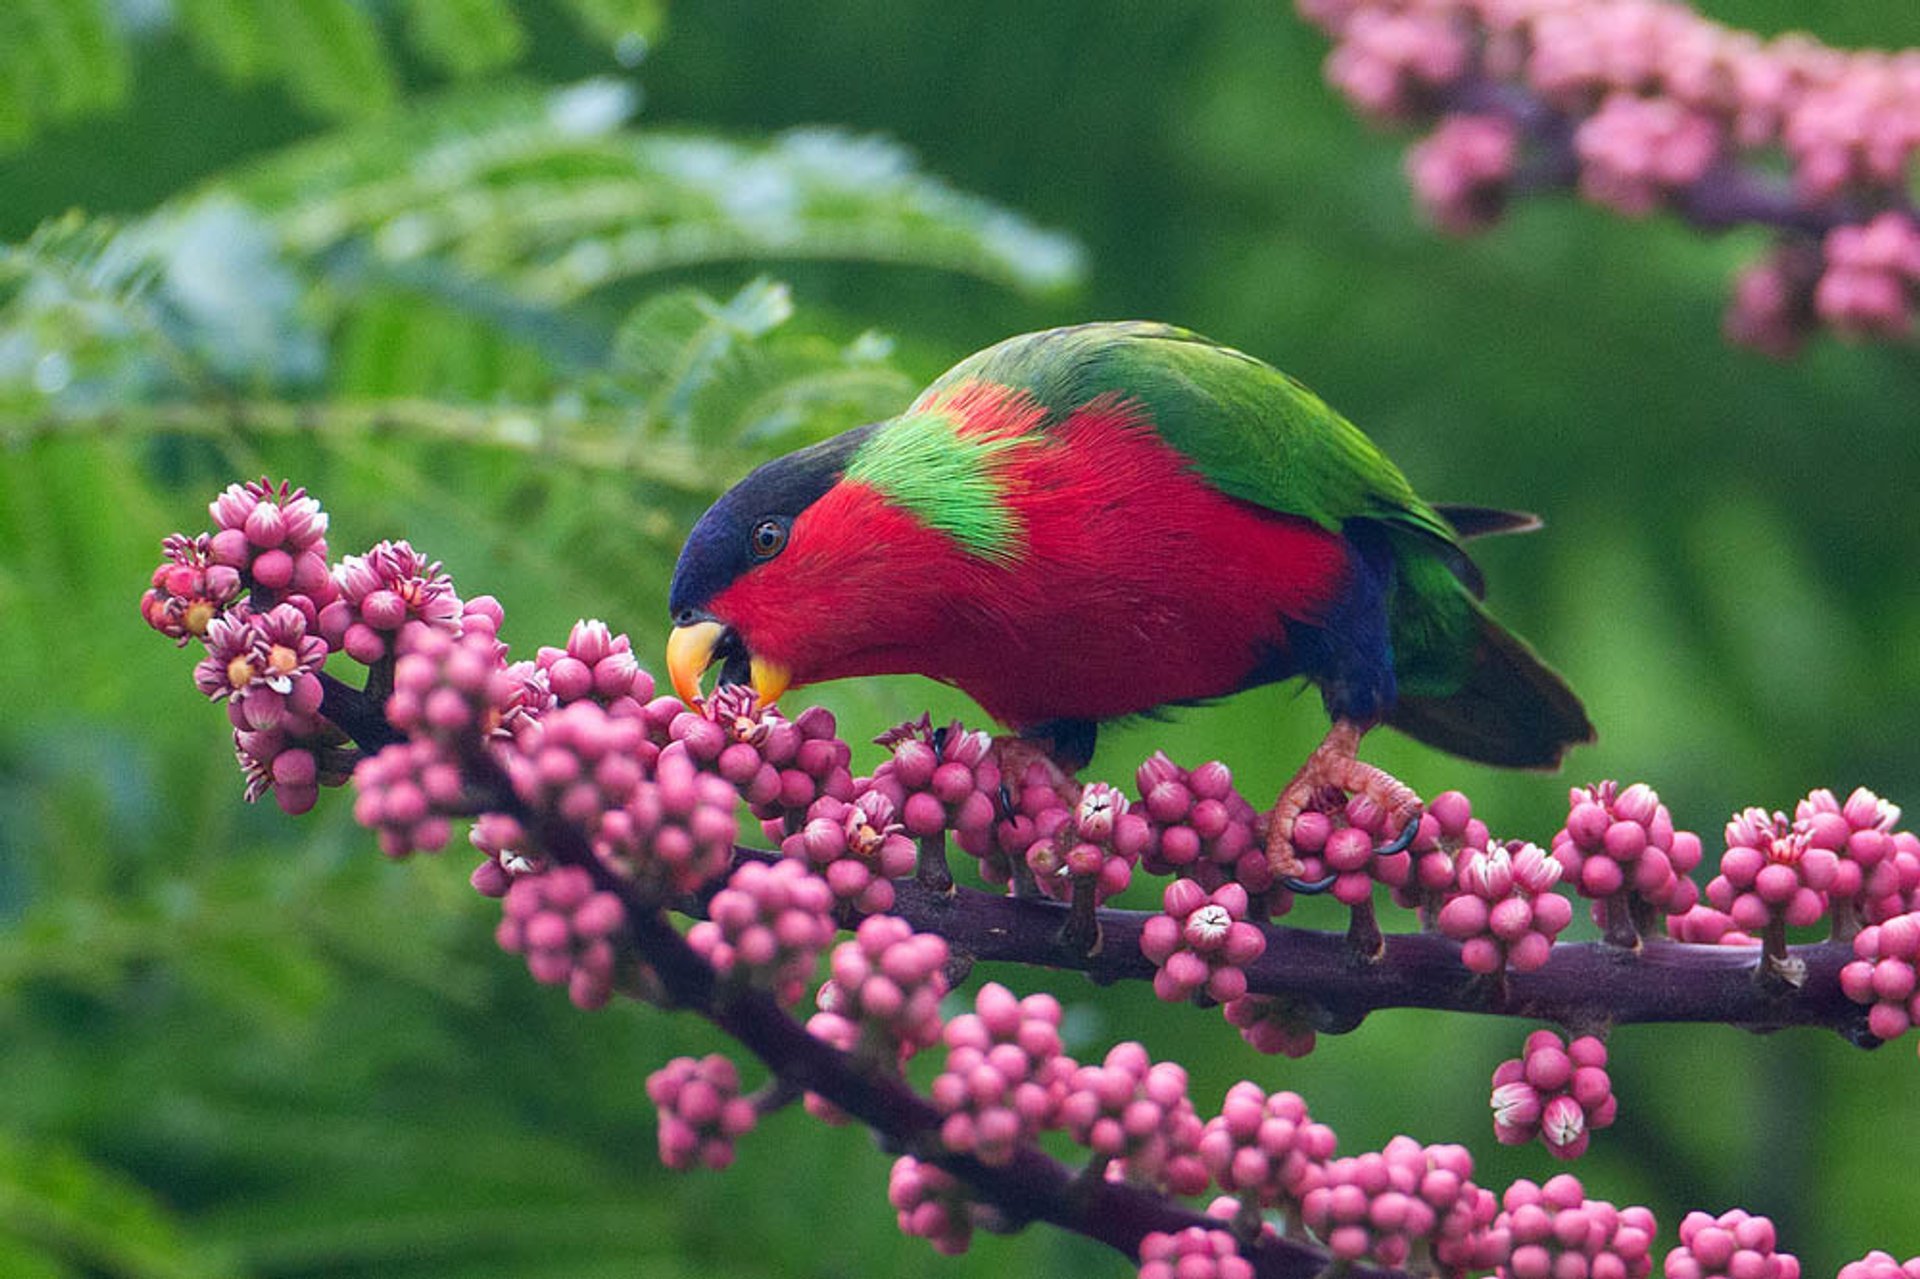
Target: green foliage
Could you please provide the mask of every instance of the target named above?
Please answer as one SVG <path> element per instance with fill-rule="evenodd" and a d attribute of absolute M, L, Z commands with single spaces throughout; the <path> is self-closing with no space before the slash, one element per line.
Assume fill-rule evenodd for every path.
<path fill-rule="evenodd" d="M 520 0 L 176 0 L 160 4 L 135 4 L 112 0 L 12 0 L 0 9 L 0 149 L 25 142 L 40 130 L 124 106 L 134 64 L 151 44 L 176 33 L 188 42 L 201 62 L 238 86 L 274 82 L 307 112 L 324 119 L 355 119 L 385 114 L 401 100 L 405 86 L 401 68 L 410 56 L 442 76 L 470 80 L 517 64 L 528 50 L 527 19 L 544 16 L 546 5 Z M 566 0 L 563 7 L 580 32 L 601 42 L 625 61 L 635 60 L 661 27 L 664 14 L 660 0 Z"/>

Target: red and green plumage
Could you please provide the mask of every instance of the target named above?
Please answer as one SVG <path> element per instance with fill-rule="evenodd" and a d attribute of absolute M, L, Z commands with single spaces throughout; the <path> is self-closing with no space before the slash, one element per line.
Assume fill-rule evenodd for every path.
<path fill-rule="evenodd" d="M 1420 498 L 1372 442 L 1300 384 L 1260 361 L 1163 324 L 1092 324 L 1014 338 L 971 357 L 930 386 L 903 415 L 768 464 L 716 503 L 688 539 L 672 588 L 676 622 L 718 620 L 738 649 L 782 668 L 795 684 L 881 673 L 919 673 L 959 686 L 1000 722 L 1025 730 L 1081 726 L 1301 674 L 1318 684 L 1336 718 L 1390 723 L 1457 754 L 1513 766 L 1548 766 L 1592 732 L 1571 691 L 1480 607 L 1478 574 L 1459 544 L 1464 533 L 1524 525 L 1518 516 L 1450 507 L 1461 528 Z M 747 542 L 768 519 L 779 523 L 785 544 L 763 559 Z"/>

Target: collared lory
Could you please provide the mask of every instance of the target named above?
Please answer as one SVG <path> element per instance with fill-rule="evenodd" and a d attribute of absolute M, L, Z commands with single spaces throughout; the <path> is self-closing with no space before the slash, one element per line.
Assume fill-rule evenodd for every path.
<path fill-rule="evenodd" d="M 1320 785 L 1367 793 L 1404 820 L 1419 812 L 1413 792 L 1354 756 L 1362 734 L 1381 722 L 1470 760 L 1546 769 L 1593 732 L 1579 701 L 1562 680 L 1482 608 L 1483 580 L 1461 544 L 1475 535 L 1535 527 L 1529 515 L 1426 503 L 1365 435 L 1300 383 L 1251 356 L 1163 323 L 1093 323 L 1011 338 L 959 363 L 895 418 L 851 430 L 762 466 L 723 495 L 693 528 L 670 586 L 669 672 L 682 698 L 697 698 L 701 673 L 718 661 L 723 682 L 750 682 L 765 703 L 793 685 L 864 675 L 917 673 L 960 687 L 996 719 L 1073 765 L 1086 762 L 1098 723 L 1302 675 L 1320 688 L 1334 728 L 1282 794 L 1270 828 L 1276 866 L 1290 866 L 1291 821 Z"/>

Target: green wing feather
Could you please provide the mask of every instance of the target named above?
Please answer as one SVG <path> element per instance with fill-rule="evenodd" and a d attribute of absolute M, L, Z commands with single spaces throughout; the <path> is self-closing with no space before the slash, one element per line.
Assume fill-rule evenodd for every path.
<path fill-rule="evenodd" d="M 1160 436 L 1221 491 L 1273 510 L 1305 517 L 1335 532 L 1353 517 L 1381 520 L 1426 534 L 1457 550 L 1454 532 L 1433 508 L 1418 497 L 1399 470 L 1361 432 L 1300 382 L 1255 358 L 1174 326 L 1147 322 L 1111 322 L 1057 329 L 1010 339 L 963 361 L 930 388 L 930 395 L 967 381 L 987 381 L 1026 389 L 1050 410 L 1063 413 L 1103 394 L 1121 394 L 1142 402 Z"/>

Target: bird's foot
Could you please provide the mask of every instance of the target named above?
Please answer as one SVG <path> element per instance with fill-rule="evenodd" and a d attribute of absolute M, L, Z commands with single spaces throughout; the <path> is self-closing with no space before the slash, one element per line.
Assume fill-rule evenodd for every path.
<path fill-rule="evenodd" d="M 1338 719 L 1279 796 L 1268 816 L 1267 854 L 1277 882 L 1295 893 L 1320 893 L 1331 887 L 1334 877 L 1311 881 L 1301 879 L 1303 868 L 1291 841 L 1296 818 L 1313 803 L 1316 793 L 1326 788 L 1353 796 L 1365 796 L 1386 815 L 1386 828 L 1399 831 L 1393 839 L 1375 848 L 1376 856 L 1403 852 L 1413 840 L 1422 812 L 1422 801 L 1412 789 L 1377 766 L 1358 759 L 1357 750 L 1366 728 L 1353 720 Z"/>

